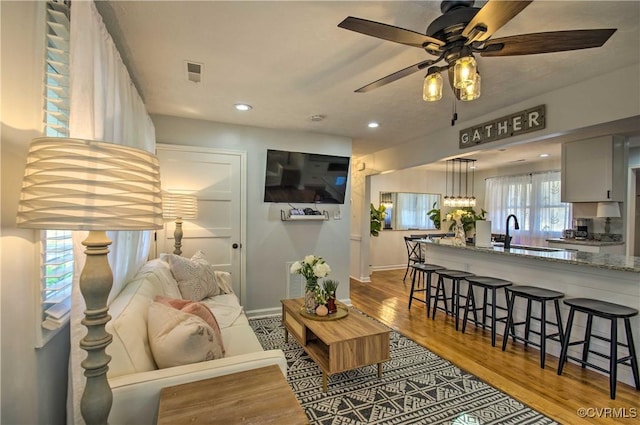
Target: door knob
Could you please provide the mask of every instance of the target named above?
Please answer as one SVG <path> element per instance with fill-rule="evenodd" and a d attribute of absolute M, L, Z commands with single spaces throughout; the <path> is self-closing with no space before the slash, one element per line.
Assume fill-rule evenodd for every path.
<path fill-rule="evenodd" d="M 232 246 L 233 249 L 237 249 L 241 246 L 237 243 L 233 243 Z"/>

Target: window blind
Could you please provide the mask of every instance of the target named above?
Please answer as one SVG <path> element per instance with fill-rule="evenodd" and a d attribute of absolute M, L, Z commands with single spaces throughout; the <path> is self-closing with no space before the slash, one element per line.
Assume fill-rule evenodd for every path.
<path fill-rule="evenodd" d="M 71 307 L 71 291 L 73 279 L 73 244 L 71 232 L 59 230 L 48 230 L 43 232 L 42 247 L 41 278 L 43 313 L 43 320 L 42 325 L 45 329 L 54 330 L 62 326 L 68 320 Z"/>
<path fill-rule="evenodd" d="M 68 137 L 69 109 L 69 30 L 70 26 L 68 5 L 62 2 L 48 1 L 47 6 L 47 35 L 45 83 L 45 127 L 47 136 L 60 137 Z"/>
<path fill-rule="evenodd" d="M 69 44 L 70 14 L 68 2 L 48 1 L 47 6 L 46 56 L 45 61 L 44 126 L 46 135 L 53 137 L 67 137 L 69 133 Z M 41 300 L 41 324 L 44 329 L 53 331 L 63 326 L 69 319 L 71 307 L 71 295 L 74 266 L 72 232 L 63 230 L 47 230 L 41 232 L 40 286 Z"/>

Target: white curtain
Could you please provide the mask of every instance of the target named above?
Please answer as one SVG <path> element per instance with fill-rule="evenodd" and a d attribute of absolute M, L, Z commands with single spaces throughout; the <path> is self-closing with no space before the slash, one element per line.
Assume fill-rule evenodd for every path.
<path fill-rule="evenodd" d="M 521 229 L 515 231 L 511 226 L 510 233 L 513 237 L 512 243 L 544 246 L 548 238 L 561 237 L 563 229 L 571 227 L 572 211 L 572 204 L 560 202 L 560 185 L 561 179 L 559 170 L 530 174 L 489 178 L 485 182 L 485 209 L 488 213 L 488 220 L 492 220 L 492 233 L 506 233 L 506 218 L 511 214 L 516 215 Z"/>
<path fill-rule="evenodd" d="M 72 4 L 71 11 L 70 51 L 70 137 L 106 141 L 155 152 L 155 128 L 137 91 L 133 85 L 116 47 L 92 1 L 79 1 Z M 67 406 L 68 424 L 84 424 L 79 407 L 85 381 L 81 364 L 87 353 L 79 348 L 79 342 L 86 334 L 86 328 L 80 324 L 85 307 L 77 280 L 84 265 L 85 255 L 81 242 L 86 236 L 86 232 L 74 232 L 75 270 L 70 330 L 71 334 L 71 343 L 69 391 Z M 108 256 L 114 278 L 109 302 L 121 291 L 127 280 L 135 274 L 147 259 L 151 241 L 151 232 L 116 231 L 106 233 L 113 242 Z"/>
<path fill-rule="evenodd" d="M 433 195 L 417 193 L 398 193 L 396 197 L 396 206 L 395 210 L 398 215 L 396 226 L 397 229 L 425 229 L 434 228 L 434 224 L 426 213 L 433 208 L 433 203 L 439 200 L 439 195 Z"/>

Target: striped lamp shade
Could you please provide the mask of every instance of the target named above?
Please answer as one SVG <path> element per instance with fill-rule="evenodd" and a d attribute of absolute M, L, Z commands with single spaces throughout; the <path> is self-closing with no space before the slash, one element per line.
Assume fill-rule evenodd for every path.
<path fill-rule="evenodd" d="M 162 196 L 163 210 L 163 217 L 168 220 L 175 220 L 176 218 L 189 219 L 196 219 L 198 215 L 197 200 L 195 195 L 182 194 L 169 192 L 164 192 Z"/>
<path fill-rule="evenodd" d="M 163 228 L 159 161 L 154 154 L 138 149 L 106 142 L 76 139 L 43 137 L 34 139 L 30 146 L 17 215 L 17 227 L 56 230 L 134 230 Z"/>

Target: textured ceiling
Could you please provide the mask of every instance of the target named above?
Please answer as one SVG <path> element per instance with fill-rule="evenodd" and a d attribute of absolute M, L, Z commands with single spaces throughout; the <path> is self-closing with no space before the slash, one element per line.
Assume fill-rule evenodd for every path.
<path fill-rule="evenodd" d="M 358 156 L 421 137 L 450 125 L 453 96 L 447 85 L 441 102 L 425 103 L 421 97 L 423 76 L 420 72 L 367 93 L 354 93 L 355 89 L 391 73 L 429 58 L 423 50 L 381 40 L 338 28 L 337 24 L 349 15 L 423 32 L 430 22 L 441 14 L 439 1 L 394 1 L 380 2 L 358 1 L 263 1 L 257 2 L 235 1 L 102 1 L 98 6 L 144 99 L 150 113 L 170 115 L 253 126 L 292 129 L 347 136 L 353 138 L 353 155 Z M 611 39 L 601 48 L 559 53 L 513 57 L 478 58 L 483 85 L 481 99 L 471 102 L 456 102 L 460 120 L 469 120 L 540 94 L 625 66 L 640 62 L 640 1 L 545 1 L 537 0 L 496 33 L 494 38 L 526 33 L 573 29 L 618 28 Z M 202 82 L 197 84 L 187 80 L 185 61 L 203 63 Z M 238 101 L 253 105 L 253 111 L 241 114 L 232 107 Z M 382 125 L 373 131 L 365 125 L 373 119 Z M 312 122 L 310 117 L 317 114 L 327 116 L 322 122 Z"/>

